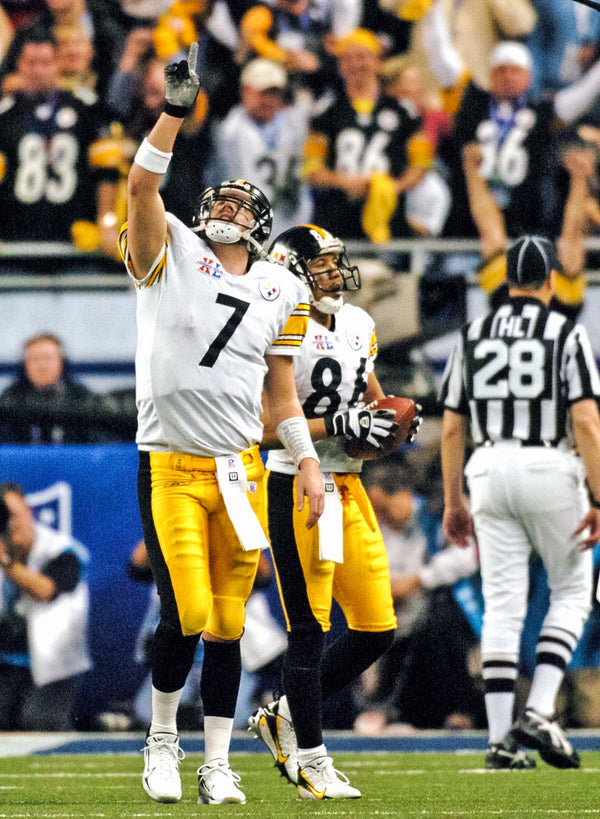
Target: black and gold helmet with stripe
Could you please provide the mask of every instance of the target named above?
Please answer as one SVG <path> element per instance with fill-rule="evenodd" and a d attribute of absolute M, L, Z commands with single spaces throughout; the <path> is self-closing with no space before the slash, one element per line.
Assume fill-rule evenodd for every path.
<path fill-rule="evenodd" d="M 358 267 L 351 265 L 348 259 L 345 247 L 342 241 L 327 231 L 315 225 L 308 224 L 291 228 L 280 234 L 273 242 L 269 250 L 269 260 L 283 265 L 308 285 L 311 290 L 316 283 L 315 278 L 309 270 L 308 262 L 318 256 L 332 254 L 337 258 L 338 268 L 344 280 L 343 290 L 360 290 L 361 283 Z"/>

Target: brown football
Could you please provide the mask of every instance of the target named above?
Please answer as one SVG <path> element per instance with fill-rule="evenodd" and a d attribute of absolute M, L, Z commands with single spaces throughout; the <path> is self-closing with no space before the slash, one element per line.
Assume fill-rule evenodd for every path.
<path fill-rule="evenodd" d="M 364 460 L 373 460 L 389 455 L 405 442 L 416 413 L 416 405 L 412 399 L 405 397 L 387 396 L 368 405 L 368 409 L 393 409 L 395 413 L 395 421 L 399 428 L 383 442 L 380 449 L 365 441 L 355 438 L 347 439 L 344 444 L 344 449 L 347 455 L 353 458 Z"/>

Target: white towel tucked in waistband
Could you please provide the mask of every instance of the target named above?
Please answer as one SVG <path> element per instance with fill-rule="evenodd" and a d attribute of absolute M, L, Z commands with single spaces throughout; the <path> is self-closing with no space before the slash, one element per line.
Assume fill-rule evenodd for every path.
<path fill-rule="evenodd" d="M 220 489 L 228 514 L 244 551 L 269 548 L 269 543 L 257 517 L 248 499 L 246 473 L 241 456 L 236 454 L 215 458 L 217 477 Z"/>
<path fill-rule="evenodd" d="M 328 560 L 339 563 L 343 563 L 343 510 L 340 495 L 332 474 L 324 471 L 322 475 L 325 491 L 325 497 L 324 510 L 318 522 L 319 532 L 319 555 L 321 560 Z"/>

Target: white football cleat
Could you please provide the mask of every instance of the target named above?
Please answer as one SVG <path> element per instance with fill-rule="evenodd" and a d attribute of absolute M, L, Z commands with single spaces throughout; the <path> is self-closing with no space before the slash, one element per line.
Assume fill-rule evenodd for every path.
<path fill-rule="evenodd" d="M 179 739 L 177 735 L 168 733 L 159 733 L 147 736 L 145 746 L 143 750 L 144 756 L 143 788 L 149 797 L 158 802 L 167 803 L 175 803 L 181 800 L 182 793 L 181 781 L 179 773 L 179 762 L 185 757 L 185 753 L 179 747 Z"/>
<path fill-rule="evenodd" d="M 324 756 L 316 759 L 310 764 L 299 770 L 298 779 L 298 794 L 301 799 L 321 799 L 360 798 L 361 792 L 350 785 L 346 776 L 334 768 L 332 757 Z"/>
<path fill-rule="evenodd" d="M 205 764 L 198 769 L 198 804 L 217 804 L 232 803 L 245 804 L 246 800 L 245 794 L 236 786 L 240 781 L 240 776 L 232 771 L 228 763 L 224 760 L 219 759 Z"/>
<path fill-rule="evenodd" d="M 257 738 L 262 739 L 269 750 L 281 775 L 294 785 L 298 785 L 298 770 L 297 743 L 296 734 L 292 722 L 279 713 L 279 700 L 259 709 L 248 719 L 249 729 L 255 734 Z"/>

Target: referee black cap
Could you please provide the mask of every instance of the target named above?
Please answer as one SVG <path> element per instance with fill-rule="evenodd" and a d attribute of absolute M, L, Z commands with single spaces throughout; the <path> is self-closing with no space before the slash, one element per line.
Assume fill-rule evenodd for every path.
<path fill-rule="evenodd" d="M 525 235 L 516 240 L 509 248 L 507 252 L 507 267 L 506 274 L 509 285 L 526 286 L 543 283 L 552 270 L 560 270 L 561 266 L 559 262 L 555 245 L 552 241 L 542 236 L 530 235 Z"/>

